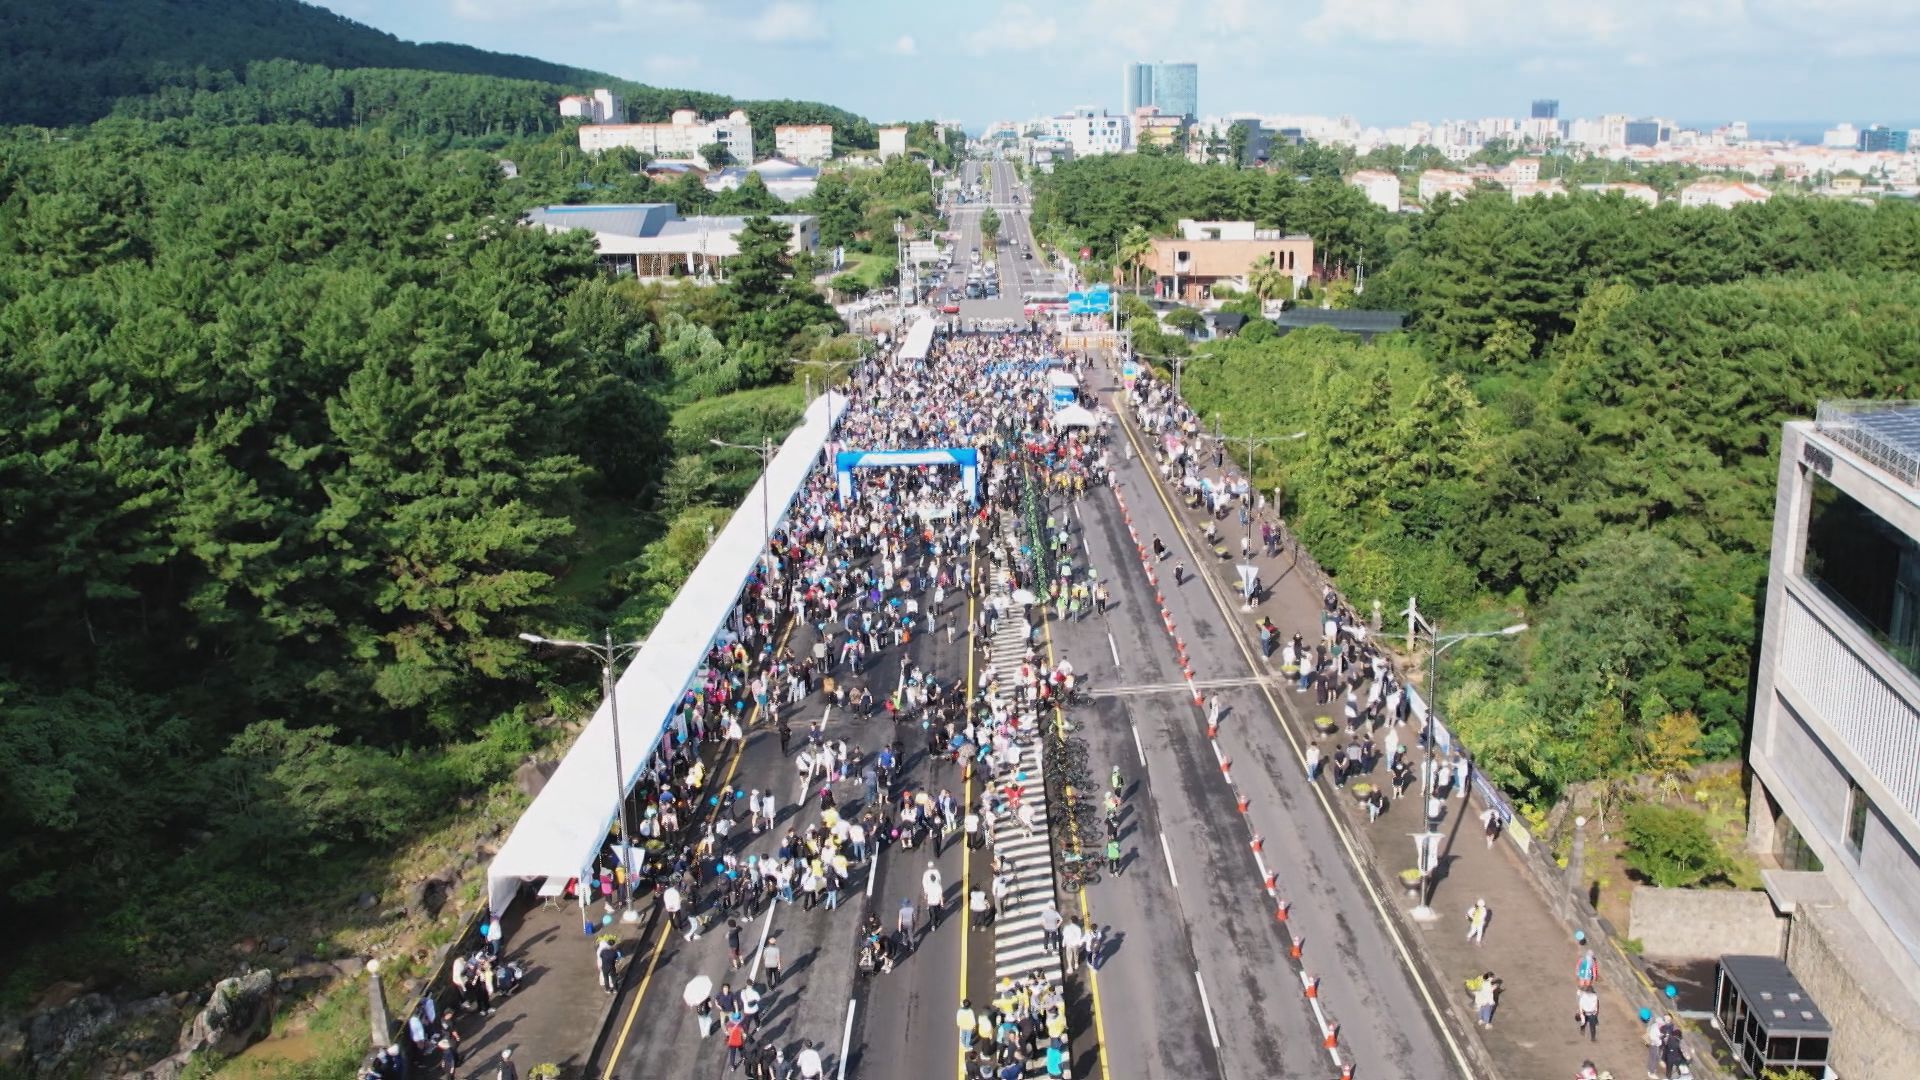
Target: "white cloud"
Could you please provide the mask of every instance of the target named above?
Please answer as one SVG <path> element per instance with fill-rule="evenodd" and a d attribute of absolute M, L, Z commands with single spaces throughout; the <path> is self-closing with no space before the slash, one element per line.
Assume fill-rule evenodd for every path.
<path fill-rule="evenodd" d="M 455 17 L 463 20 L 481 22 L 501 22 L 558 16 L 569 16 L 591 12 L 596 6 L 592 0 L 450 0 L 449 9 Z M 346 5 L 335 4 L 335 10 L 342 10 Z"/>
<path fill-rule="evenodd" d="M 968 52 L 978 55 L 1003 51 L 1028 51 L 1047 47 L 1055 42 L 1059 34 L 1058 21 L 1051 15 L 1043 15 L 1025 2 L 1002 3 L 993 16 L 967 37 L 966 46 Z"/>
<path fill-rule="evenodd" d="M 761 11 L 748 25 L 748 36 L 754 41 L 770 44 L 778 44 L 817 41 L 828 36 L 819 6 L 806 0 L 776 0 Z"/>
<path fill-rule="evenodd" d="M 650 56 L 643 62 L 643 70 L 649 78 L 665 80 L 684 77 L 699 69 L 700 63 L 696 57 L 681 55 L 659 54 Z"/>
<path fill-rule="evenodd" d="M 911 56 L 917 53 L 917 44 L 913 35 L 902 35 L 893 43 L 892 52 L 897 55 L 904 56 Z"/>
<path fill-rule="evenodd" d="M 1321 0 L 1319 11 L 1303 26 L 1304 35 L 1318 44 L 1392 44 L 1452 50 L 1626 49 L 1630 66 L 1647 66 L 1700 47 L 1708 39 L 1716 55 L 1787 54 L 1809 50 L 1837 54 L 1866 40 L 1884 42 L 1920 35 L 1920 9 L 1909 0 L 1506 0 Z"/>

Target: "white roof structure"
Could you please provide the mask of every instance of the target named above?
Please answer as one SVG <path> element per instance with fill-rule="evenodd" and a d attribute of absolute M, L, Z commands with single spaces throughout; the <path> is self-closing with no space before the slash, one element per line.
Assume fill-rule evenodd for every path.
<path fill-rule="evenodd" d="M 1051 388 L 1062 388 L 1079 389 L 1079 379 L 1068 371 L 1057 369 L 1051 369 L 1046 372 L 1046 379 Z"/>
<path fill-rule="evenodd" d="M 922 316 L 908 330 L 899 355 L 901 359 L 912 361 L 924 361 L 929 353 L 935 329 L 935 320 Z"/>
<path fill-rule="evenodd" d="M 1099 426 L 1099 418 L 1097 414 L 1083 406 L 1071 405 L 1055 411 L 1049 421 L 1052 427 L 1056 430 L 1072 427 L 1095 428 Z"/>
<path fill-rule="evenodd" d="M 737 215 L 680 217 L 673 203 L 623 204 L 562 205 L 539 207 L 527 211 L 526 222 L 551 232 L 592 231 L 598 253 L 604 256 L 661 255 L 697 255 L 728 259 L 739 254 L 738 239 L 749 218 Z M 815 217 L 804 214 L 778 214 L 769 216 L 792 231 L 798 248 L 812 250 Z"/>
<path fill-rule="evenodd" d="M 712 544 L 615 686 L 626 789 L 638 778 L 687 687 L 705 661 L 707 650 L 722 628 L 764 547 L 768 524 L 763 518 L 761 485 L 767 485 L 772 521 L 778 524 L 801 489 L 847 404 L 845 396 L 830 392 L 817 399 Z M 596 857 L 618 808 L 613 761 L 613 730 L 610 705 L 604 700 L 535 800 L 523 814 L 489 867 L 489 903 L 494 913 L 504 913 L 523 881 L 581 876 Z"/>

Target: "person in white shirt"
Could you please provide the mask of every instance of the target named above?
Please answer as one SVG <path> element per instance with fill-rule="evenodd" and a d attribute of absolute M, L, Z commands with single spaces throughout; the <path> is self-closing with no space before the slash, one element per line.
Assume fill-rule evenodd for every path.
<path fill-rule="evenodd" d="M 1065 922 L 1061 932 L 1061 946 L 1064 956 L 1067 975 L 1071 975 L 1077 971 L 1084 941 L 1084 934 L 1077 920 L 1070 919 Z"/>
<path fill-rule="evenodd" d="M 819 1080 L 825 1076 L 824 1064 L 821 1055 L 810 1040 L 806 1040 L 794 1060 L 793 1068 L 803 1080 Z"/>

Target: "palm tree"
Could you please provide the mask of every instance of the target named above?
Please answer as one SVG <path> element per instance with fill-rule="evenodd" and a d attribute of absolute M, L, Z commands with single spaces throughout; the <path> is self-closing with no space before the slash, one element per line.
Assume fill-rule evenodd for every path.
<path fill-rule="evenodd" d="M 1247 276 L 1249 290 L 1259 298 L 1263 305 L 1291 290 L 1291 278 L 1277 268 L 1274 255 L 1264 255 L 1252 265 Z"/>
<path fill-rule="evenodd" d="M 1138 294 L 1140 272 L 1146 259 L 1152 255 L 1154 249 L 1151 234 L 1144 228 L 1136 225 L 1128 229 L 1119 239 L 1116 254 L 1116 262 L 1123 266 L 1131 264 L 1134 274 L 1134 292 Z"/>

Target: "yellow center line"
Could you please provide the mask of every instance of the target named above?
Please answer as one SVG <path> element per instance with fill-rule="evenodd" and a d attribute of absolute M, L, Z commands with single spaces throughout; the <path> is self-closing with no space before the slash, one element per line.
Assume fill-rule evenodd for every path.
<path fill-rule="evenodd" d="M 962 844 L 963 864 L 960 899 L 961 911 L 953 923 L 961 932 L 961 953 L 956 1014 L 959 1002 L 967 998 L 970 929 L 967 922 L 968 878 L 970 871 L 970 848 L 963 830 Z M 980 586 L 975 575 L 977 542 L 969 547 L 969 588 L 967 608 L 968 620 L 966 682 L 962 697 L 967 715 L 971 716 L 971 697 L 974 689 L 975 637 L 975 599 L 973 593 Z M 968 777 L 963 784 L 962 815 L 972 810 L 971 762 L 966 767 Z M 965 1051 L 959 1047 L 956 1036 L 957 1074 L 960 1080 L 967 1080 Z"/>
<path fill-rule="evenodd" d="M 1463 1076 L 1473 1075 L 1466 1056 L 1405 941 L 1368 869 L 1363 865 L 1351 835 L 1329 799 L 1323 786 L 1315 784 L 1310 786 L 1388 934 Z M 1124 413 L 1125 403 L 1118 390 L 1113 393 L 1116 416 L 1130 443 L 1134 444 L 1150 486 L 1167 512 L 1177 534 L 1200 568 L 1205 565 L 1190 535 L 1190 526 L 1180 517 L 1147 460 L 1146 453 Z M 1245 660 L 1248 669 L 1258 675 L 1261 667 L 1254 659 L 1238 624 L 1211 573 L 1203 568 L 1197 574 L 1216 605 L 1226 616 L 1229 635 Z M 1263 681 L 1255 684 L 1269 706 L 1273 719 L 1303 767 L 1305 760 L 1305 750 L 1268 685 Z"/>
<path fill-rule="evenodd" d="M 613 1080 L 622 1053 L 667 941 L 674 929 L 669 920 L 663 920 L 662 926 L 642 979 L 615 1043 L 608 1056 L 601 1080 Z M 744 752 L 745 741 L 743 738 L 735 747 L 720 783 L 721 791 L 729 786 Z M 800 619 L 797 612 L 787 626 L 775 648 L 775 656 L 783 649 Z M 760 709 L 757 702 L 753 707 L 746 726 L 752 726 L 758 723 Z M 720 812 L 718 806 L 714 806 L 706 816 L 710 820 Z"/>
<path fill-rule="evenodd" d="M 1090 963 L 1087 967 L 1087 976 L 1094 1015 L 1096 1040 L 1102 1080 L 1111 1080 L 1106 1045 L 1103 1016 L 1098 988 L 1097 972 Z M 1055 656 L 1051 628 L 1051 620 L 1047 617 L 1043 606 L 1042 617 L 1049 669 L 1055 667 Z M 1082 921 L 1088 931 L 1093 929 L 1084 883 L 1076 892 Z M 1069 831 L 1073 836 L 1072 845 L 1079 852 L 1083 860 L 1091 857 L 1080 842 L 1077 825 L 1077 816 L 1072 814 L 1069 807 L 1068 821 Z M 1066 736 L 1064 716 L 1056 696 L 1053 711 L 1056 733 L 1063 741 Z"/>

